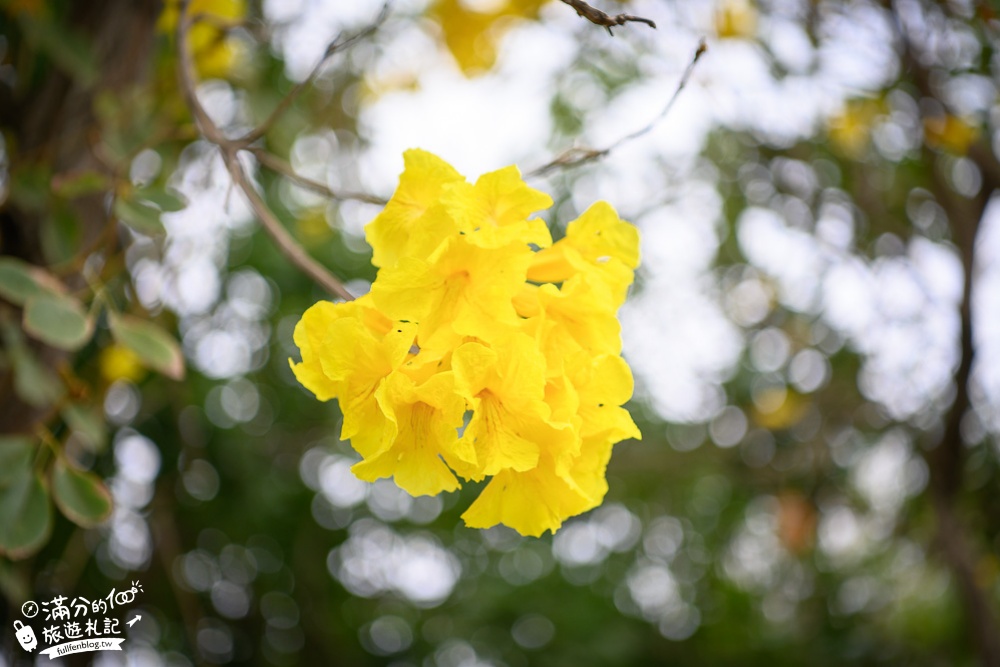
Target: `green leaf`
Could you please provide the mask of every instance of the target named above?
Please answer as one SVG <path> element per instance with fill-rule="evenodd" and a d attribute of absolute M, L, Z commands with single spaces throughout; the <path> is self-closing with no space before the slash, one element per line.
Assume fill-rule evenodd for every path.
<path fill-rule="evenodd" d="M 62 198 L 71 199 L 87 195 L 100 193 L 111 189 L 113 182 L 108 176 L 100 172 L 92 170 L 58 174 L 52 179 L 51 184 L 53 193 Z"/>
<path fill-rule="evenodd" d="M 57 292 L 62 291 L 62 286 L 57 279 L 42 268 L 12 257 L 0 257 L 0 296 L 14 304 L 21 306 L 30 297 L 43 292 Z"/>
<path fill-rule="evenodd" d="M 13 477 L 8 483 L 0 488 L 0 553 L 12 559 L 21 559 L 31 555 L 40 549 L 48 539 L 51 532 L 53 520 L 50 500 L 39 476 L 31 472 L 30 468 Z"/>
<path fill-rule="evenodd" d="M 174 212 L 182 210 L 188 205 L 187 200 L 181 196 L 164 190 L 149 189 L 136 192 L 135 197 L 153 204 L 163 212 Z"/>
<path fill-rule="evenodd" d="M 15 351 L 11 350 L 11 357 L 14 368 L 14 388 L 19 397 L 27 403 L 35 407 L 44 407 L 56 402 L 62 395 L 62 388 L 55 376 L 39 363 L 25 347 Z"/>
<path fill-rule="evenodd" d="M 4 596 L 8 600 L 26 600 L 30 598 L 33 589 L 32 580 L 29 576 L 26 576 L 22 567 L 4 559 L 0 559 L 0 596 Z"/>
<path fill-rule="evenodd" d="M 93 334 L 94 328 L 93 319 L 88 316 L 80 302 L 71 296 L 43 293 L 29 297 L 24 305 L 23 323 L 24 331 L 34 338 L 59 349 L 73 351 L 79 349 L 89 341 Z"/>
<path fill-rule="evenodd" d="M 134 317 L 112 314 L 109 319 L 112 334 L 117 342 L 133 351 L 146 365 L 176 380 L 183 379 L 185 372 L 183 356 L 178 342 L 169 334 L 157 325 L 149 321 Z"/>
<path fill-rule="evenodd" d="M 34 448 L 32 439 L 26 436 L 8 436 L 0 436 L 0 487 L 10 484 L 17 475 L 30 473 L 31 464 Z"/>
<path fill-rule="evenodd" d="M 11 170 L 10 175 L 10 199 L 25 211 L 40 212 L 46 210 L 50 202 L 50 184 L 52 177 L 51 167 L 34 164 L 26 164 Z"/>
<path fill-rule="evenodd" d="M 151 236 L 161 235 L 166 232 L 160 219 L 161 212 L 154 205 L 120 197 L 114 203 L 114 214 L 121 221 L 136 231 Z"/>
<path fill-rule="evenodd" d="M 164 123 L 169 121 L 163 112 L 163 97 L 149 86 L 133 86 L 104 91 L 95 95 L 93 108 L 99 123 L 98 141 L 106 163 L 116 167 L 122 173 L 128 173 L 132 161 L 138 153 L 148 146 L 150 136 L 165 129 Z"/>
<path fill-rule="evenodd" d="M 61 412 L 63 418 L 67 424 L 82 440 L 87 449 L 95 453 L 100 453 L 105 449 L 107 438 L 107 429 L 103 414 L 95 408 L 75 403 L 67 406 Z"/>
<path fill-rule="evenodd" d="M 51 212 L 42 223 L 40 231 L 40 239 L 46 263 L 51 264 L 58 264 L 71 261 L 79 250 L 83 226 L 73 210 L 67 202 L 56 200 L 53 204 Z"/>
<path fill-rule="evenodd" d="M 52 468 L 51 485 L 54 501 L 64 515 L 79 526 L 86 528 L 94 527 L 108 518 L 112 510 L 112 501 L 110 493 L 101 480 L 92 473 L 76 469 L 60 457 Z"/>
<path fill-rule="evenodd" d="M 14 373 L 14 388 L 18 396 L 27 403 L 35 407 L 44 407 L 58 401 L 63 393 L 63 387 L 55 376 L 37 361 L 25 344 L 20 329 L 9 322 L 5 322 L 2 328 L 3 337 Z"/>

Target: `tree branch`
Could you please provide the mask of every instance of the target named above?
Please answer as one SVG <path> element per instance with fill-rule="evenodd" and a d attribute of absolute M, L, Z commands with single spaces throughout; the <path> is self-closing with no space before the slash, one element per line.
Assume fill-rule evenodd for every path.
<path fill-rule="evenodd" d="M 286 161 L 261 148 L 251 146 L 246 149 L 259 161 L 261 165 L 273 171 L 283 175 L 301 187 L 333 200 L 351 200 L 383 206 L 387 203 L 386 199 L 365 193 L 349 191 L 335 191 L 324 184 L 301 175 L 294 171 L 293 167 Z"/>
<path fill-rule="evenodd" d="M 315 282 L 328 292 L 349 301 L 354 299 L 343 284 L 310 256 L 305 251 L 286 230 L 258 193 L 243 169 L 235 152 L 223 149 L 223 158 L 234 182 L 243 192 L 260 221 L 285 256 Z"/>
<path fill-rule="evenodd" d="M 956 499 L 962 485 L 965 450 L 961 429 L 962 419 L 971 408 L 970 381 L 975 355 L 972 309 L 974 284 L 974 264 L 976 241 L 982 217 L 989 197 L 981 193 L 975 202 L 959 201 L 942 177 L 936 173 L 933 190 L 939 202 L 944 206 L 951 224 L 953 240 L 958 247 L 963 267 L 963 288 L 960 306 L 960 361 L 954 375 L 955 397 L 945 419 L 945 428 L 936 446 L 927 456 L 930 472 L 930 490 L 937 519 L 937 544 L 955 577 L 984 667 L 1000 667 L 1000 639 L 994 610 L 977 580 L 975 569 L 975 548 L 968 538 L 966 528 L 955 512 Z"/>
<path fill-rule="evenodd" d="M 707 50 L 707 45 L 703 37 L 699 42 L 691 60 L 685 69 L 676 87 L 668 101 L 658 114 L 644 127 L 620 138 L 608 146 L 602 149 L 576 148 L 568 149 L 551 161 L 527 173 L 526 177 L 538 177 L 558 169 L 566 169 L 576 167 L 586 163 L 602 159 L 622 145 L 641 137 L 653 130 L 669 113 L 676 102 L 681 92 L 687 85 L 697 63 Z"/>
<path fill-rule="evenodd" d="M 298 83 L 284 96 L 266 120 L 261 124 L 236 141 L 242 146 L 247 146 L 264 136 L 277 120 L 292 104 L 306 88 L 310 87 L 322 70 L 326 62 L 336 53 L 351 46 L 359 41 L 368 37 L 378 29 L 388 16 L 391 1 L 387 0 L 373 22 L 360 31 L 347 37 L 339 36 L 329 44 L 321 57 L 305 80 Z"/>
<path fill-rule="evenodd" d="M 929 490 L 937 521 L 935 541 L 940 553 L 954 576 L 968 625 L 984 667 L 1000 667 L 1000 639 L 995 611 L 987 593 L 982 588 L 976 576 L 977 550 L 956 510 L 956 500 L 962 486 L 965 447 L 961 431 L 962 419 L 971 408 L 970 381 L 976 352 L 974 340 L 972 311 L 976 244 L 981 221 L 990 197 L 1000 186 L 1000 167 L 988 148 L 973 146 L 968 155 L 977 165 L 983 174 L 983 187 L 972 200 L 962 198 L 951 188 L 937 166 L 932 167 L 932 189 L 937 200 L 947 213 L 954 243 L 958 248 L 964 274 L 960 311 L 959 364 L 954 374 L 955 397 L 945 417 L 944 429 L 935 448 L 926 454 L 930 475 Z M 914 46 L 891 0 L 884 0 L 884 4 L 895 20 L 901 65 L 911 76 L 917 88 L 924 97 L 938 100 L 947 110 L 947 104 L 936 95 L 931 84 L 930 73 L 915 55 Z M 925 145 L 924 160 L 933 164 L 935 155 Z"/>
<path fill-rule="evenodd" d="M 611 28 L 617 26 L 622 26 L 629 22 L 637 22 L 644 23 L 655 29 L 656 27 L 655 22 L 649 19 L 623 13 L 612 16 L 587 4 L 581 0 L 563 0 L 561 1 L 575 9 L 578 15 L 595 24 L 604 27 L 608 30 L 609 34 L 613 36 Z"/>
<path fill-rule="evenodd" d="M 354 298 L 340 281 L 305 252 L 286 230 L 255 189 L 238 158 L 238 153 L 244 146 L 245 138 L 234 140 L 227 139 L 202 106 L 195 92 L 195 69 L 187 38 L 192 23 L 189 10 L 190 0 L 182 0 L 177 28 L 177 46 L 179 53 L 179 75 L 182 94 L 203 136 L 221 150 L 223 160 L 234 182 L 244 193 L 261 224 L 284 255 L 297 267 L 328 292 L 347 300 Z"/>

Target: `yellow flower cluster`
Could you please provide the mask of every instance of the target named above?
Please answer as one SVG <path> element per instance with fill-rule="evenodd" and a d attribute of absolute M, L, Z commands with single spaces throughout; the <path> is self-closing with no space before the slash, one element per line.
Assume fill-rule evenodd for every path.
<path fill-rule="evenodd" d="M 554 244 L 544 221 L 528 216 L 552 205 L 551 197 L 526 185 L 515 166 L 482 175 L 473 186 L 443 160 L 422 150 L 405 152 L 405 169 L 391 201 L 365 229 L 379 272 L 369 294 L 348 303 L 319 302 L 306 311 L 293 334 L 303 362 L 291 365 L 298 380 L 321 400 L 338 399 L 344 418 L 342 434 L 363 458 L 352 470 L 363 481 L 392 476 L 400 487 L 415 496 L 459 489 L 461 479 L 476 481 L 492 478 L 463 516 L 468 526 L 484 528 L 502 523 L 528 536 L 556 530 L 566 518 L 600 505 L 607 490 L 605 470 L 614 443 L 641 435 L 623 404 L 631 397 L 634 381 L 621 353 L 620 325 L 616 317 L 639 261 L 639 232 L 601 201 L 568 225 L 565 237 Z"/>

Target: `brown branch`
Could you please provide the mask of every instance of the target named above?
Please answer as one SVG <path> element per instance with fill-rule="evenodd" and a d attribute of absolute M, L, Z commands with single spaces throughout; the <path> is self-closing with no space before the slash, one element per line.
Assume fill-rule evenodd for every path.
<path fill-rule="evenodd" d="M 301 187 L 333 200 L 351 200 L 383 206 L 387 203 L 386 199 L 365 193 L 350 191 L 336 191 L 322 183 L 298 174 L 288 162 L 261 148 L 252 146 L 245 149 L 253 155 L 261 165 L 273 171 L 281 174 Z"/>
<path fill-rule="evenodd" d="M 961 426 L 964 417 L 971 408 L 970 381 L 976 353 L 974 341 L 972 309 L 974 284 L 974 260 L 977 235 L 990 194 L 985 188 L 973 202 L 958 199 L 938 171 L 934 169 L 933 191 L 938 201 L 945 209 L 951 224 L 953 240 L 958 247 L 963 269 L 963 288 L 960 306 L 960 362 L 954 374 L 955 397 L 946 416 L 944 430 L 935 448 L 926 454 L 930 475 L 930 494 L 937 518 L 936 544 L 954 576 L 965 607 L 967 619 L 984 667 L 1000 667 L 1000 640 L 995 612 L 976 575 L 976 550 L 967 533 L 967 528 L 955 512 L 956 499 L 962 487 L 965 449 Z"/>
<path fill-rule="evenodd" d="M 623 13 L 612 16 L 587 4 L 581 0 L 561 0 L 566 4 L 575 9 L 578 15 L 595 24 L 604 27 L 608 30 L 609 34 L 613 36 L 612 27 L 618 26 L 622 26 L 629 22 L 637 22 L 644 23 L 655 29 L 656 26 L 653 20 Z"/>
<path fill-rule="evenodd" d="M 283 115 L 305 89 L 311 86 L 322 70 L 326 62 L 336 53 L 351 46 L 374 33 L 386 19 L 389 13 L 390 1 L 386 1 L 375 20 L 361 31 L 346 37 L 339 36 L 329 44 L 321 57 L 305 80 L 298 83 L 283 97 L 267 119 L 260 125 L 247 133 L 236 141 L 243 146 L 247 146 L 265 135 L 281 115 Z"/>
<path fill-rule="evenodd" d="M 589 162 L 602 159 L 622 145 L 643 136 L 653 130 L 671 111 L 681 92 L 687 85 L 696 65 L 707 49 L 705 40 L 701 39 L 690 61 L 684 71 L 676 87 L 668 101 L 658 114 L 645 126 L 629 134 L 622 137 L 603 149 L 573 148 L 568 149 L 551 161 L 527 173 L 525 177 L 538 177 L 558 169 L 566 169 L 576 167 Z"/>
<path fill-rule="evenodd" d="M 287 231 L 257 192 L 239 161 L 238 153 L 244 146 L 241 140 L 227 139 L 202 106 L 195 92 L 195 69 L 187 38 L 191 24 L 189 9 L 190 0 L 182 0 L 177 28 L 177 47 L 179 51 L 179 78 L 183 97 L 204 137 L 220 149 L 225 164 L 234 182 L 243 192 L 265 230 L 287 258 L 315 282 L 328 292 L 347 300 L 354 298 L 338 279 L 306 253 Z"/>
<path fill-rule="evenodd" d="M 353 300 L 354 296 L 349 293 L 341 281 L 336 278 L 310 256 L 305 251 L 286 230 L 255 189 L 239 162 L 237 155 L 233 152 L 223 149 L 223 157 L 234 182 L 243 192 L 255 213 L 284 255 L 325 290 L 342 298 L 347 301 Z"/>
<path fill-rule="evenodd" d="M 982 218 L 992 194 L 1000 188 L 1000 167 L 989 149 L 973 146 L 968 155 L 977 165 L 983 176 L 983 187 L 974 199 L 969 200 L 958 196 L 947 182 L 937 165 L 932 167 L 932 189 L 937 200 L 947 213 L 954 243 L 958 248 L 964 274 L 960 310 L 959 364 L 953 376 L 955 397 L 945 417 L 944 429 L 935 447 L 925 455 L 930 473 L 929 491 L 937 522 L 935 542 L 940 554 L 954 576 L 969 628 L 983 667 L 1000 667 L 1000 638 L 995 610 L 987 591 L 983 590 L 976 573 L 977 547 L 956 510 L 957 498 L 962 487 L 965 450 L 961 429 L 962 420 L 971 408 L 970 383 L 976 352 L 974 340 L 972 308 L 974 291 L 975 249 Z M 950 114 L 949 106 L 934 93 L 929 71 L 914 53 L 914 46 L 891 0 L 882 1 L 893 17 L 901 64 L 923 96 L 940 102 Z M 923 159 L 931 164 L 935 159 L 935 153 L 924 145 Z"/>

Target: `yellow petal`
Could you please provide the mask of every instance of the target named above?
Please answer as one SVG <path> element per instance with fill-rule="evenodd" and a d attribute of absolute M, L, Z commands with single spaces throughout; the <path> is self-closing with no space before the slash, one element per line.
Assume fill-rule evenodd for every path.
<path fill-rule="evenodd" d="M 565 282 L 561 289 L 549 284 L 540 286 L 538 293 L 546 318 L 557 324 L 550 334 L 558 340 L 574 342 L 593 354 L 619 354 L 621 350 L 621 327 L 616 315 L 616 306 L 608 294 L 585 275 L 581 274 Z"/>
<path fill-rule="evenodd" d="M 621 220 L 611 205 L 603 201 L 599 201 L 590 206 L 580 217 L 570 223 L 567 229 L 566 237 L 574 248 L 580 251 L 583 256 L 590 261 L 597 262 L 606 257 L 618 259 L 631 269 L 635 269 L 639 263 L 639 233 L 635 226 Z"/>
<path fill-rule="evenodd" d="M 375 395 L 382 380 L 377 380 L 371 385 L 353 385 L 346 387 L 339 398 L 339 404 L 344 417 L 341 435 L 341 440 L 350 440 L 352 448 L 364 457 L 369 457 L 385 450 L 397 433 L 397 424 L 385 415 L 378 403 Z"/>
<path fill-rule="evenodd" d="M 585 510 L 590 501 L 569 485 L 548 466 L 524 472 L 504 471 L 495 476 L 462 516 L 468 526 L 474 528 L 488 528 L 502 523 L 524 535 L 538 537 L 548 529 L 554 533 L 561 525 L 564 520 Z"/>
<path fill-rule="evenodd" d="M 419 322 L 426 316 L 433 306 L 437 292 L 441 290 L 444 280 L 431 264 L 421 259 L 405 257 L 394 265 L 380 270 L 370 292 L 375 303 L 380 310 L 394 320 L 403 320 L 411 322 Z"/>
<path fill-rule="evenodd" d="M 297 381 L 316 396 L 319 401 L 327 401 L 338 396 L 340 392 L 340 384 L 328 378 L 323 372 L 317 359 L 312 363 L 296 363 L 289 358 L 289 364 Z"/>
<path fill-rule="evenodd" d="M 498 41 L 511 24 L 511 17 L 535 18 L 544 0 L 510 0 L 482 10 L 460 0 L 435 0 L 429 11 L 429 16 L 438 21 L 446 45 L 465 75 L 479 74 L 493 66 L 496 59 Z"/>
<path fill-rule="evenodd" d="M 496 371 L 498 363 L 498 355 L 496 351 L 482 344 L 473 342 L 464 344 L 457 349 L 452 358 L 452 365 L 455 371 L 456 387 L 460 393 L 470 400 L 480 391 L 492 382 L 496 382 Z"/>
<path fill-rule="evenodd" d="M 621 357 L 614 355 L 602 355 L 592 359 L 584 354 L 576 354 L 566 366 L 570 371 L 572 382 L 578 393 L 579 399 L 578 413 L 582 420 L 579 432 L 583 438 L 603 437 L 616 442 L 628 438 L 641 439 L 641 434 L 627 410 L 618 407 L 631 399 L 634 386 L 632 375 L 627 363 Z"/>
<path fill-rule="evenodd" d="M 322 344 L 322 349 L 318 351 L 323 372 L 332 380 L 342 380 L 354 384 L 370 384 L 387 375 L 401 365 L 409 353 L 416 335 L 416 324 L 399 322 L 380 339 L 358 319 L 349 317 L 339 319 L 329 324 L 318 336 Z"/>
<path fill-rule="evenodd" d="M 571 423 L 552 420 L 550 407 L 546 402 L 546 364 L 533 339 L 523 333 L 514 333 L 494 350 L 479 343 L 467 343 L 458 348 L 452 358 L 457 390 L 472 405 L 473 415 L 461 439 L 473 442 L 479 463 L 478 469 L 456 468 L 466 478 L 479 479 L 506 469 L 525 471 L 537 465 L 542 450 L 554 457 L 575 454 L 578 444 L 578 437 Z"/>
<path fill-rule="evenodd" d="M 383 451 L 355 465 L 352 470 L 361 480 L 370 481 L 384 477 L 394 477 L 396 484 L 412 495 L 435 495 L 443 491 L 453 491 L 459 488 L 459 481 L 440 458 L 441 448 L 449 446 L 441 441 L 446 438 L 457 439 L 455 425 L 445 423 L 432 407 L 421 402 L 400 407 L 396 415 L 402 426 L 392 443 Z"/>
<path fill-rule="evenodd" d="M 633 271 L 639 261 L 639 234 L 636 227 L 619 219 L 613 208 L 605 202 L 597 202 L 568 226 L 566 236 L 555 244 L 536 253 L 527 274 L 530 281 L 544 283 L 561 283 L 584 273 L 592 282 L 608 292 L 613 307 L 617 309 L 624 301 L 628 288 L 633 282 Z"/>
<path fill-rule="evenodd" d="M 583 512 L 600 505 L 608 490 L 608 486 L 606 478 L 606 469 L 610 459 L 615 440 L 607 438 L 591 438 L 583 441 L 580 453 L 569 468 L 567 477 L 571 478 L 573 488 L 586 499 L 579 511 Z"/>
<path fill-rule="evenodd" d="M 468 8 L 459 0 L 436 0 L 431 9 L 430 15 L 437 20 L 441 27 L 445 44 L 459 66 L 466 75 L 479 73 L 492 67 L 496 58 L 496 44 L 497 36 L 491 30 L 499 15 L 495 13 L 478 12 Z"/>
<path fill-rule="evenodd" d="M 306 311 L 296 328 L 294 336 L 303 356 L 303 363 L 291 366 L 297 378 L 323 401 L 337 396 L 344 418 L 341 439 L 351 439 L 354 448 L 364 455 L 380 451 L 395 434 L 395 426 L 377 405 L 376 392 L 381 381 L 405 362 L 415 339 L 416 325 L 412 323 L 389 323 L 392 328 L 382 334 L 382 327 L 386 322 L 384 316 L 370 313 L 370 300 L 360 299 L 354 302 L 342 304 L 321 302 Z"/>
<path fill-rule="evenodd" d="M 408 246 L 420 233 L 421 246 L 425 249 L 443 241 L 452 230 L 442 218 L 433 218 L 433 234 L 425 227 L 418 228 L 417 222 L 437 203 L 444 185 L 456 181 L 464 182 L 464 178 L 447 163 L 431 153 L 415 148 L 404 152 L 404 170 L 400 177 L 400 183 L 392 197 L 381 213 L 365 227 L 366 238 L 373 249 L 372 263 L 378 267 L 392 266 L 401 258 L 410 255 Z"/>
<path fill-rule="evenodd" d="M 412 496 L 436 495 L 442 492 L 454 491 L 460 488 L 460 482 L 436 452 L 427 447 L 414 446 L 400 451 L 392 450 L 373 459 L 360 462 L 352 466 L 352 471 L 360 479 L 371 482 L 381 478 L 393 477 L 396 484 Z"/>
<path fill-rule="evenodd" d="M 527 276 L 529 280 L 539 283 L 561 283 L 585 268 L 585 261 L 581 254 L 564 238 L 551 246 L 540 251 L 535 254 Z"/>
<path fill-rule="evenodd" d="M 513 306 L 513 297 L 523 284 L 532 253 L 526 245 L 513 244 L 500 248 L 482 248 L 467 242 L 461 237 L 453 237 L 443 244 L 429 261 L 407 258 L 390 268 L 381 269 L 372 290 L 374 302 L 391 318 L 419 322 L 419 344 L 421 348 L 443 349 L 459 345 L 463 336 L 473 336 L 487 340 L 496 334 L 498 325 L 515 326 L 519 321 Z"/>
<path fill-rule="evenodd" d="M 550 232 L 542 219 L 527 219 L 532 213 L 552 206 L 552 200 L 549 195 L 529 187 L 523 180 L 516 165 L 482 175 L 473 186 L 461 181 L 450 184 L 444 189 L 442 201 L 448 212 L 471 243 L 484 247 L 498 247 L 513 243 L 533 244 L 539 247 L 546 247 L 552 244 Z"/>
<path fill-rule="evenodd" d="M 293 334 L 293 339 L 300 351 L 302 362 L 298 364 L 289 359 L 290 365 L 298 381 L 307 389 L 315 394 L 319 400 L 325 401 L 337 396 L 340 390 L 340 385 L 338 381 L 327 376 L 323 371 L 321 357 L 324 347 L 323 332 L 335 321 L 354 310 L 351 306 L 322 301 L 309 308 L 296 325 Z"/>
<path fill-rule="evenodd" d="M 578 428 L 578 413 L 580 405 L 580 399 L 577 390 L 565 375 L 559 375 L 549 379 L 546 385 L 545 400 L 551 411 L 550 422 L 564 424 L 570 424 Z"/>
<path fill-rule="evenodd" d="M 518 432 L 525 422 L 520 416 L 510 411 L 499 398 L 485 389 L 473 402 L 473 416 L 464 433 L 462 439 L 474 445 L 480 468 L 476 479 L 496 474 L 503 470 L 510 469 L 521 471 L 529 470 L 535 467 L 538 461 L 540 448 L 538 443 L 527 439 Z"/>
<path fill-rule="evenodd" d="M 381 450 L 371 453 L 352 469 L 358 477 L 367 481 L 392 476 L 398 485 L 412 495 L 431 495 L 460 488 L 459 482 L 441 458 L 442 454 L 475 464 L 475 453 L 466 445 L 459 443 L 457 429 L 462 425 L 465 402 L 454 393 L 454 379 L 452 373 L 446 372 L 434 376 L 418 387 L 405 373 L 393 373 L 379 386 L 376 395 L 381 411 L 398 427 L 393 439 Z"/>
<path fill-rule="evenodd" d="M 495 350 L 476 342 L 463 344 L 453 353 L 452 364 L 455 375 L 457 392 L 471 402 L 486 390 L 523 415 L 531 414 L 547 418 L 548 412 L 540 408 L 545 396 L 545 361 L 531 337 L 520 333 L 513 333 Z"/>

